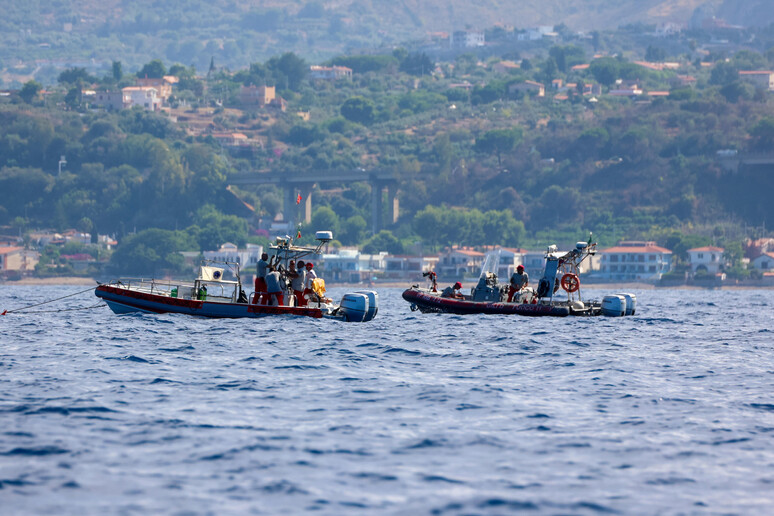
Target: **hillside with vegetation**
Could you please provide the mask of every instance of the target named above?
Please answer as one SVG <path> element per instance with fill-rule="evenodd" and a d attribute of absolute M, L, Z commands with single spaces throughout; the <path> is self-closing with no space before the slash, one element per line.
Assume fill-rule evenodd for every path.
<path fill-rule="evenodd" d="M 448 43 L 438 41 L 440 34 L 462 29 L 483 30 L 497 26 L 500 31 L 513 27 L 522 30 L 540 25 L 563 26 L 573 31 L 611 30 L 628 25 L 656 26 L 665 22 L 688 23 L 693 17 L 724 16 L 731 22 L 751 26 L 764 26 L 774 22 L 771 6 L 761 0 L 737 0 L 722 2 L 711 0 L 588 0 L 582 2 L 563 0 L 484 0 L 474 3 L 451 0 L 380 2 L 369 0 L 306 1 L 246 0 L 181 1 L 77 0 L 50 2 L 34 0 L 27 2 L 6 2 L 0 22 L 0 87 L 14 88 L 33 78 L 44 84 L 54 83 L 59 73 L 68 66 L 83 66 L 93 73 L 107 73 L 112 61 L 121 60 L 127 70 L 136 71 L 152 56 L 206 71 L 212 59 L 220 66 L 234 70 L 290 51 L 312 62 L 320 62 L 353 49 L 369 52 L 403 46 L 408 40 L 433 46 L 437 52 L 448 50 Z"/>
<path fill-rule="evenodd" d="M 231 179 L 245 175 L 301 173 L 317 179 L 340 170 L 391 170 L 399 177 L 400 219 L 376 235 L 369 233 L 371 192 L 368 182 L 329 185 L 315 190 L 313 223 L 301 227 L 305 239 L 316 229 L 332 229 L 340 244 L 399 253 L 452 245 L 495 245 L 541 247 L 549 242 L 571 243 L 593 231 L 603 246 L 624 238 L 649 238 L 679 252 L 691 244 L 716 243 L 739 249 L 744 238 L 763 235 L 774 216 L 770 195 L 774 182 L 770 167 L 744 167 L 734 174 L 723 169 L 717 153 L 768 153 L 774 146 L 774 103 L 770 93 L 740 79 L 739 71 L 773 69 L 774 49 L 710 51 L 701 48 L 716 37 L 710 33 L 654 40 L 637 55 L 626 49 L 594 57 L 599 48 L 633 44 L 640 37 L 629 28 L 586 41 L 571 33 L 521 54 L 519 66 L 497 67 L 515 54 L 483 58 L 467 52 L 445 61 L 401 48 L 381 55 L 339 54 L 328 63 L 351 67 L 352 78 L 333 82 L 309 78 L 309 61 L 289 52 L 235 71 L 214 67 L 203 77 L 190 67 L 151 59 L 132 75 L 117 60 L 103 77 L 77 67 L 63 71 L 47 92 L 34 80 L 0 103 L 0 225 L 22 234 L 36 228 L 77 229 L 115 236 L 121 244 L 113 262 L 121 270 L 174 269 L 182 265 L 176 252 L 213 249 L 225 241 L 266 243 L 267 225 L 282 212 L 281 192 L 273 186 L 234 186 Z M 155 114 L 139 107 L 112 112 L 91 108 L 81 95 L 85 89 L 112 90 L 135 83 L 138 77 L 170 75 L 178 77 L 168 108 Z M 272 84 L 287 103 L 286 111 L 245 105 L 240 95 L 243 86 Z M 217 134 L 243 133 L 249 146 L 226 145 Z M 610 94 L 628 82 L 643 91 L 635 99 Z M 517 87 L 530 82 L 545 85 L 546 97 L 538 97 Z M 653 65 L 667 60 L 680 64 L 676 70 Z M 585 85 L 597 85 L 598 95 L 588 92 Z"/>

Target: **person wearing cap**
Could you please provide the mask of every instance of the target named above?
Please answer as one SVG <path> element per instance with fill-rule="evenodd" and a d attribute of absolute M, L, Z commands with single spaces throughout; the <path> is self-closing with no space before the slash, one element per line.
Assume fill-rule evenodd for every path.
<path fill-rule="evenodd" d="M 456 282 L 453 286 L 446 287 L 442 292 L 441 297 L 461 299 L 464 297 L 459 290 L 462 288 L 462 284 L 460 282 Z"/>
<path fill-rule="evenodd" d="M 520 264 L 512 275 L 510 279 L 510 286 L 508 295 L 507 302 L 511 302 L 513 298 L 514 294 L 520 291 L 524 288 L 528 286 L 529 281 L 529 277 L 525 270 L 524 271 L 524 266 Z"/>
<path fill-rule="evenodd" d="M 305 306 L 308 302 L 308 299 L 311 299 L 314 294 L 313 289 L 313 283 L 317 276 L 316 272 L 313 269 L 314 266 L 312 262 L 307 262 L 305 265 L 306 272 L 304 284 L 305 287 L 303 292 L 304 304 Z"/>
<path fill-rule="evenodd" d="M 305 263 L 301 260 L 299 260 L 296 267 L 290 270 L 288 274 L 291 280 L 291 287 L 295 301 L 295 306 L 302 306 L 306 305 L 306 300 L 303 295 L 304 293 L 304 287 L 306 276 Z"/>

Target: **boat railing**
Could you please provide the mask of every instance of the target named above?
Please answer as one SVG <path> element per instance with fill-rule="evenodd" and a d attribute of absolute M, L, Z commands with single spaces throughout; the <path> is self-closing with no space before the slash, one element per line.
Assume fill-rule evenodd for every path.
<path fill-rule="evenodd" d="M 233 302 L 238 295 L 238 283 L 231 281 L 209 281 L 197 280 L 193 281 L 179 280 L 166 280 L 139 278 L 127 278 L 113 282 L 112 284 L 132 291 L 170 297 L 177 297 L 183 299 L 197 299 L 199 287 L 203 286 L 207 288 L 207 301 Z"/>
<path fill-rule="evenodd" d="M 123 278 L 112 283 L 116 285 L 135 291 L 160 295 L 169 294 L 175 288 L 185 287 L 194 288 L 194 282 L 190 281 L 164 280 L 140 278 Z"/>

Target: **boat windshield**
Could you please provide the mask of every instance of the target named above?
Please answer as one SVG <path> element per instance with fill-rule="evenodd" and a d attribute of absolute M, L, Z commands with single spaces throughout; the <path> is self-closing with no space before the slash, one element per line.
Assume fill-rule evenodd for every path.
<path fill-rule="evenodd" d="M 497 274 L 498 268 L 500 261 L 500 249 L 488 252 L 485 256 L 481 271 L 480 278 L 486 278 L 488 273 Z"/>

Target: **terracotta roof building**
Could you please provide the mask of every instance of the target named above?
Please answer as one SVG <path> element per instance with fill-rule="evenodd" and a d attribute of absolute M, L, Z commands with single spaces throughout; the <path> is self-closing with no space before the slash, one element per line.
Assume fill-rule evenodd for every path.
<path fill-rule="evenodd" d="M 653 241 L 623 241 L 616 246 L 600 251 L 601 256 L 599 273 L 598 277 L 616 281 L 659 280 L 661 276 L 671 270 L 672 256 L 672 251 L 656 245 Z"/>
<path fill-rule="evenodd" d="M 711 274 L 717 274 L 723 265 L 723 257 L 724 249 L 716 246 L 705 246 L 687 250 L 691 270 L 693 273 L 700 272 L 705 272 Z"/>

